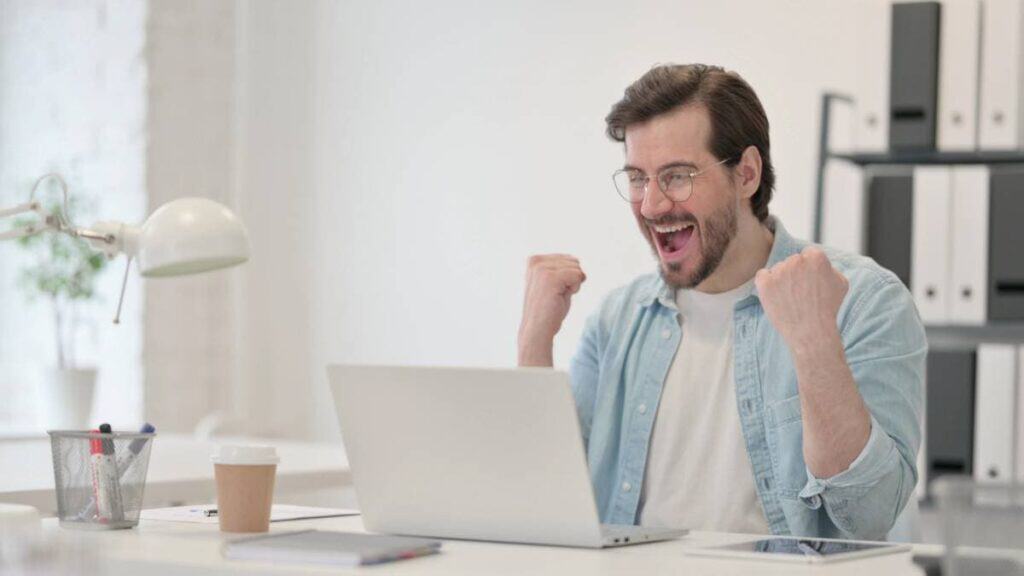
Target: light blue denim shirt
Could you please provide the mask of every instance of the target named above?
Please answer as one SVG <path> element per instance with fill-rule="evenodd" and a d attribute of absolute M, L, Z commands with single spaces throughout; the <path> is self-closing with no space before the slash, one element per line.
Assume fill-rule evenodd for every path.
<path fill-rule="evenodd" d="M 774 534 L 883 540 L 913 493 L 917 478 L 916 457 L 921 441 L 924 371 L 927 348 L 924 330 L 909 292 L 896 276 L 865 257 L 823 247 L 833 266 L 849 279 L 849 290 L 836 317 L 848 364 L 871 415 L 871 434 L 865 447 L 848 469 L 830 478 L 815 478 L 803 460 L 801 408 L 796 375 L 789 349 L 763 311 L 756 290 L 734 306 L 734 375 L 738 411 L 758 495 L 771 530 Z M 588 321 L 570 369 L 572 384 L 597 502 L 603 523 L 636 524 L 652 428 L 665 379 L 682 337 L 682 329 L 672 289 L 654 272 L 612 292 Z M 768 220 L 775 233 L 768 267 L 800 251 L 809 244 L 792 238 L 775 218 Z M 672 417 L 668 406 L 660 417 Z"/>

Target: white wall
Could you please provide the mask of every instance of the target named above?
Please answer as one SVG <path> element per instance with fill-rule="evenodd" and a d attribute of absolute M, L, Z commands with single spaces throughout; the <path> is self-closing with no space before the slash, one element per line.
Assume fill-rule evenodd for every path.
<path fill-rule="evenodd" d="M 240 359 L 251 368 L 241 386 L 262 413 L 279 414 L 273 431 L 331 437 L 337 433 L 323 366 L 330 362 L 492 365 L 513 365 L 526 257 L 534 252 L 563 251 L 579 255 L 589 276 L 556 343 L 556 365 L 566 367 L 586 317 L 608 290 L 655 266 L 625 204 L 615 196 L 609 174 L 621 164 L 621 148 L 605 139 L 603 117 L 625 87 L 655 63 L 697 61 L 720 64 L 740 72 L 757 90 L 769 114 L 778 187 L 772 208 L 798 236 L 810 235 L 820 92 L 854 88 L 859 45 L 874 41 L 844 27 L 866 2 L 669 2 L 508 2 L 500 4 L 445 0 L 429 3 L 388 1 L 369 3 L 319 2 L 283 11 L 277 2 L 248 3 L 247 134 L 244 140 L 245 208 L 258 247 L 246 276 L 251 290 L 245 306 L 261 342 Z M 312 100 L 312 113 L 300 108 Z"/>
<path fill-rule="evenodd" d="M 235 49 L 236 5 L 232 2 L 208 2 L 204 0 L 150 0 L 146 30 L 147 60 L 149 66 L 146 177 L 150 207 L 155 208 L 177 197 L 204 196 L 231 206 L 235 203 L 236 66 Z M 146 291 L 144 343 L 144 364 L 146 372 L 146 417 L 162 431 L 189 431 L 206 415 L 230 403 L 231 385 L 238 372 L 235 310 L 232 305 L 238 270 L 187 277 L 133 281 L 134 289 Z"/>

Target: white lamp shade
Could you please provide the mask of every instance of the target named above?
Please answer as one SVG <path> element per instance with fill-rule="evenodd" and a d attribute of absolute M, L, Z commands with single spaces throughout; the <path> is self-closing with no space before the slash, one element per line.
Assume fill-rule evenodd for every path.
<path fill-rule="evenodd" d="M 137 239 L 137 255 L 141 274 L 145 277 L 158 277 L 188 275 L 238 265 L 248 260 L 250 252 L 247 229 L 238 217 L 225 206 L 206 198 L 182 198 L 166 203 L 155 211 L 143 225 Z"/>

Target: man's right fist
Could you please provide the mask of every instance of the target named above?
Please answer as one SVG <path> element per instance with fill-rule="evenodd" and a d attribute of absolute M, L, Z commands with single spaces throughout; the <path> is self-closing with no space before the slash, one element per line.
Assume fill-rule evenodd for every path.
<path fill-rule="evenodd" d="M 570 309 L 571 296 L 579 290 L 586 277 L 575 257 L 563 254 L 533 255 L 528 260 L 523 314 L 519 332 L 519 366 L 553 366 L 553 341 Z"/>

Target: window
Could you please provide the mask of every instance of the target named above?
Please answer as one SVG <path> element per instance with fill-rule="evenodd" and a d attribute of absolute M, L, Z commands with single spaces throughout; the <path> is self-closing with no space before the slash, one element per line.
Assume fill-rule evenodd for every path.
<path fill-rule="evenodd" d="M 24 202 L 35 179 L 46 172 L 59 172 L 67 181 L 72 195 L 84 201 L 91 209 L 78 221 L 85 224 L 98 220 L 142 221 L 146 213 L 145 173 L 146 63 L 143 54 L 147 3 L 131 1 L 74 0 L 5 0 L 0 3 L 0 207 Z M 109 263 L 98 284 L 99 299 L 80 308 L 80 329 L 76 334 L 77 364 L 99 368 L 93 416 L 116 425 L 134 425 L 142 418 L 142 290 L 135 274 L 130 278 L 121 325 L 112 324 L 125 263 L 123 256 Z M 43 429 L 38 394 L 44 370 L 57 364 L 53 314 L 46 300 L 29 301 L 16 282 L 20 270 L 31 260 L 14 241 L 0 243 L 0 431 Z M 7 229 L 10 219 L 0 220 L 0 229 Z"/>

